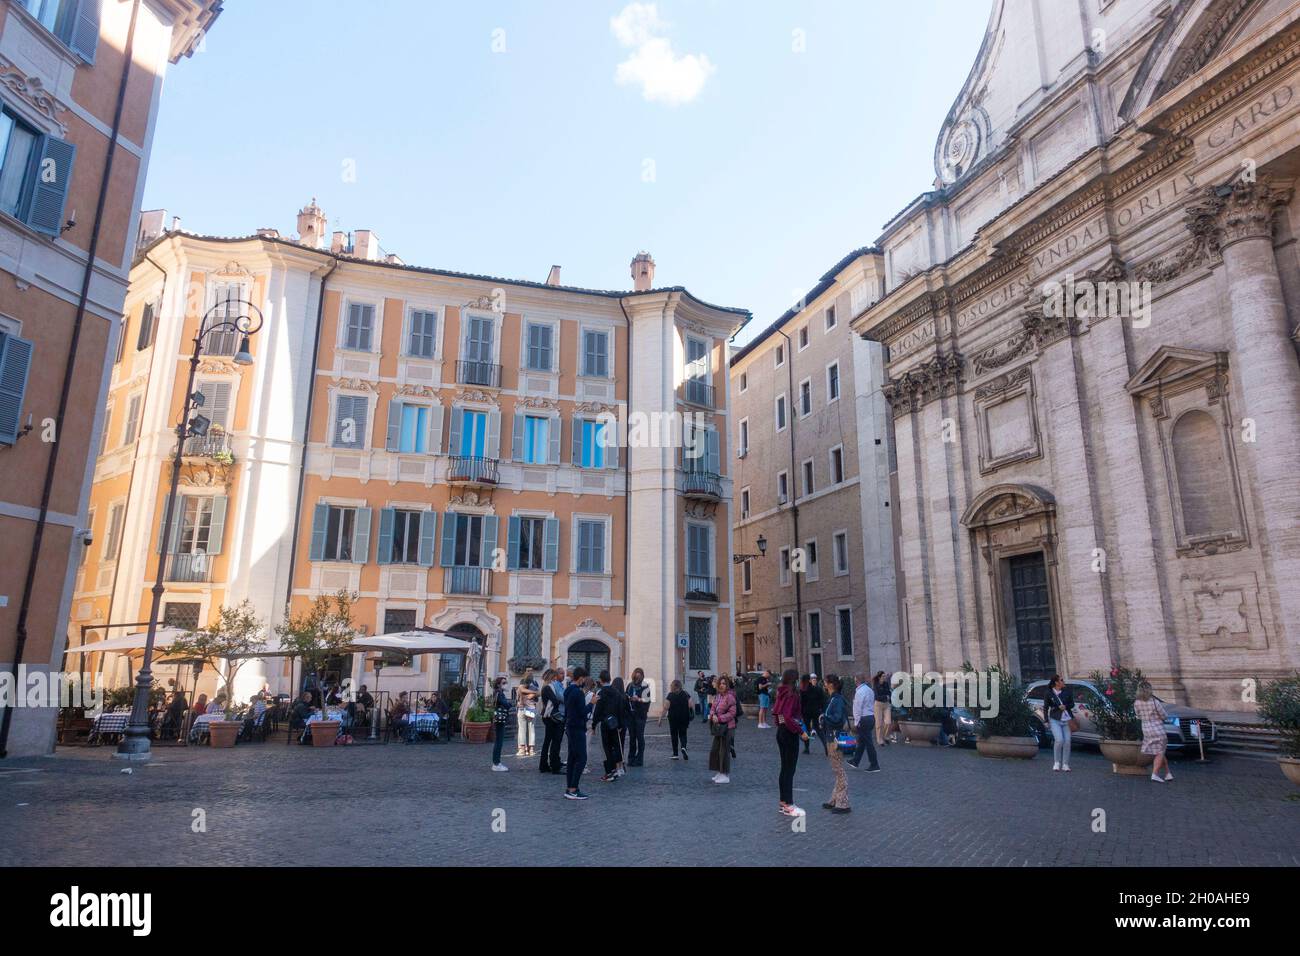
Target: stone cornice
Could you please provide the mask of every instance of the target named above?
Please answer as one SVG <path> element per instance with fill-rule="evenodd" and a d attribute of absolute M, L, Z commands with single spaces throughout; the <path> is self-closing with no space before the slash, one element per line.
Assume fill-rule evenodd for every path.
<path fill-rule="evenodd" d="M 885 397 L 890 403 L 895 417 L 917 411 L 932 400 L 957 393 L 964 381 L 965 361 L 959 353 L 941 354 L 905 372 L 897 378 L 888 381 L 882 390 Z"/>

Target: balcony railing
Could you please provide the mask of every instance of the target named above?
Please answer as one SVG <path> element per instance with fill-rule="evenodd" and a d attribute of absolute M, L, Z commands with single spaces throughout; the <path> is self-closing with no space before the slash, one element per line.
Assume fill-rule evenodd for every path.
<path fill-rule="evenodd" d="M 500 388 L 501 374 L 501 366 L 490 362 L 457 360 L 456 365 L 456 379 L 459 384 L 465 384 L 496 388 Z"/>
<path fill-rule="evenodd" d="M 499 483 L 499 463 L 497 459 L 466 456 L 454 456 L 450 458 L 447 478 L 448 482 L 490 486 L 494 486 Z"/>
<path fill-rule="evenodd" d="M 206 583 L 212 581 L 213 556 L 202 552 L 177 552 L 166 555 L 165 581 L 179 583 Z"/>
<path fill-rule="evenodd" d="M 193 435 L 186 439 L 183 452 L 184 456 L 213 458 L 228 457 L 231 453 L 230 434 L 216 427 L 211 427 L 205 436 Z"/>
<path fill-rule="evenodd" d="M 702 380 L 689 378 L 683 381 L 679 389 L 679 397 L 690 404 L 710 408 L 715 408 L 715 388 Z"/>
<path fill-rule="evenodd" d="M 461 595 L 486 596 L 491 594 L 491 569 L 487 568 L 454 566 L 446 568 L 444 576 L 444 593 Z"/>
<path fill-rule="evenodd" d="M 685 600 L 690 601 L 715 603 L 719 600 L 718 593 L 718 578 L 714 577 L 695 575 L 687 573 L 686 578 L 686 587 Z"/>
<path fill-rule="evenodd" d="M 720 500 L 722 495 L 721 480 L 719 475 L 704 471 L 697 471 L 685 470 L 682 476 L 684 497 L 712 501 Z"/>

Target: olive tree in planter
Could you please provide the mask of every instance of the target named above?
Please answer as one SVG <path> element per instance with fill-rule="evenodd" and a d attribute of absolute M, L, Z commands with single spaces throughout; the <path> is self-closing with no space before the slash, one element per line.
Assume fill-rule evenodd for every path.
<path fill-rule="evenodd" d="M 219 671 L 221 663 L 225 663 L 223 691 L 226 697 L 224 720 L 210 722 L 208 726 L 211 747 L 233 747 L 242 724 L 238 719 L 238 709 L 234 694 L 235 677 L 245 662 L 265 647 L 262 635 L 264 623 L 257 615 L 251 602 L 246 600 L 234 607 L 220 606 L 216 623 L 195 630 L 172 644 L 168 652 L 170 657 L 192 660 Z"/>
<path fill-rule="evenodd" d="M 1113 667 L 1104 675 L 1098 671 L 1092 672 L 1089 679 L 1102 693 L 1102 705 L 1095 708 L 1092 717 L 1098 728 L 1101 753 L 1111 762 L 1114 774 L 1145 775 L 1154 759 L 1153 755 L 1141 752 L 1142 736 L 1141 722 L 1134 709 L 1138 687 L 1147 680 L 1140 670 L 1131 670 L 1125 667 Z"/>
<path fill-rule="evenodd" d="M 1033 729 L 1033 714 L 1020 681 L 996 665 L 990 665 L 985 672 L 988 676 L 985 686 L 997 689 L 996 712 L 980 719 L 979 731 L 980 737 L 976 744 L 979 754 L 988 757 L 1029 759 L 1036 756 L 1039 748 L 1038 739 Z"/>
<path fill-rule="evenodd" d="M 275 628 L 282 647 L 303 660 L 304 673 L 309 668 L 315 677 L 318 688 L 322 688 L 329 660 L 345 653 L 359 634 L 352 618 L 352 611 L 357 595 L 343 590 L 332 596 L 319 595 L 306 610 L 298 615 L 286 614 L 286 619 Z M 315 747 L 333 746 L 341 725 L 340 721 L 323 719 L 312 723 L 312 742 Z M 322 691 L 321 698 L 322 718 L 328 713 Z"/>
<path fill-rule="evenodd" d="M 1300 671 L 1293 676 L 1269 682 L 1260 682 L 1258 711 L 1262 720 L 1280 732 L 1281 736 L 1279 764 L 1285 776 L 1295 784 L 1300 785 Z"/>

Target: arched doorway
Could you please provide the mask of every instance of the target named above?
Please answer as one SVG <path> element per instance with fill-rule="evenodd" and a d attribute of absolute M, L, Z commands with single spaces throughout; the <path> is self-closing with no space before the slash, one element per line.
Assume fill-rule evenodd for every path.
<path fill-rule="evenodd" d="M 440 654 L 439 673 L 439 691 L 445 694 L 448 687 L 466 683 L 466 676 L 463 671 L 465 657 L 459 653 Z M 486 637 L 478 627 L 468 622 L 460 622 L 447 629 L 449 636 L 477 643 L 483 648 L 486 644 Z M 480 667 L 482 667 L 482 656 L 480 656 Z M 476 677 L 481 675 L 470 675 Z"/>
<path fill-rule="evenodd" d="M 605 670 L 610 670 L 610 648 L 599 640 L 587 639 L 576 642 L 569 647 L 566 662 L 567 667 L 582 667 L 589 674 L 594 676 Z"/>

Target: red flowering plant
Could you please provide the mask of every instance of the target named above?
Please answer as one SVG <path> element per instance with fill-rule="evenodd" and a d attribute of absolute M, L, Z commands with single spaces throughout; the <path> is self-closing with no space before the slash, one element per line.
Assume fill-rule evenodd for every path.
<path fill-rule="evenodd" d="M 1112 666 L 1108 673 L 1103 675 L 1100 671 L 1093 671 L 1089 678 L 1102 694 L 1102 706 L 1095 708 L 1091 716 L 1097 725 L 1102 739 L 1122 741 L 1137 741 L 1142 739 L 1141 723 L 1133 709 L 1139 686 L 1147 680 L 1140 670 L 1131 670 L 1125 667 Z"/>

